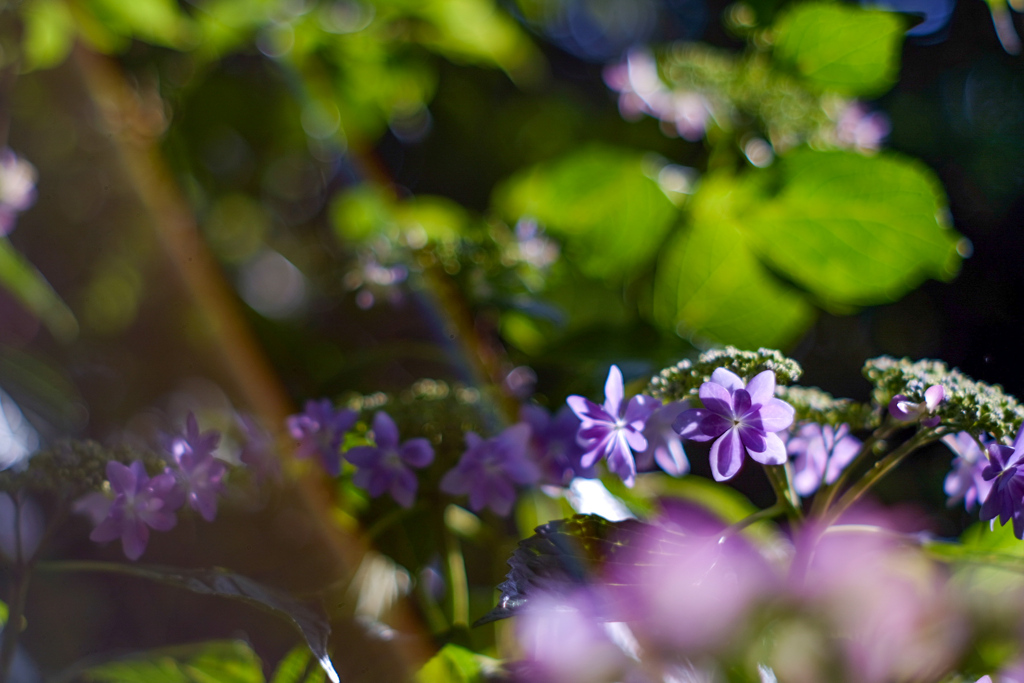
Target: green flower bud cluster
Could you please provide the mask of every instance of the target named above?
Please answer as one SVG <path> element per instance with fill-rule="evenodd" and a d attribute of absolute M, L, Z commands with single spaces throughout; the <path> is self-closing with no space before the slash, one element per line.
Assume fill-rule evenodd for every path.
<path fill-rule="evenodd" d="M 930 360 L 914 361 L 883 356 L 866 362 L 862 373 L 874 386 L 872 398 L 879 406 L 887 406 L 893 397 L 899 394 L 907 396 L 910 401 L 924 401 L 924 391 L 931 385 L 941 385 L 945 392 L 945 399 L 934 413 L 942 418 L 942 425 L 950 431 L 965 431 L 978 435 L 987 433 L 1004 442 L 1012 439 L 1024 418 L 1024 406 L 1014 397 L 1004 392 L 1001 386 L 977 381 L 940 361 Z"/>
<path fill-rule="evenodd" d="M 719 368 L 725 368 L 748 380 L 757 374 L 766 370 L 774 371 L 778 385 L 788 385 L 798 380 L 802 373 L 801 365 L 776 350 L 763 348 L 756 351 L 743 351 L 730 346 L 723 349 L 710 350 L 700 355 L 696 361 L 684 360 L 673 366 L 665 369 L 652 379 L 644 393 L 665 403 L 695 397 L 701 385 L 709 380 L 712 373 Z"/>
<path fill-rule="evenodd" d="M 796 422 L 807 421 L 835 426 L 845 423 L 854 431 L 869 429 L 873 429 L 880 424 L 882 416 L 881 409 L 850 399 L 836 399 L 830 394 L 815 387 L 789 386 L 777 386 L 776 396 L 794 407 Z"/>

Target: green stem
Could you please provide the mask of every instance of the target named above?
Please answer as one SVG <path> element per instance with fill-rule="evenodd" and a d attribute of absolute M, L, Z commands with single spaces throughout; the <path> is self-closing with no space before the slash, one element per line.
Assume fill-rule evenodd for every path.
<path fill-rule="evenodd" d="M 781 505 L 791 521 L 799 521 L 803 519 L 803 513 L 800 506 L 800 500 L 792 486 L 788 463 L 783 465 L 766 465 L 764 469 L 775 493 L 777 498 L 776 505 Z"/>
<path fill-rule="evenodd" d="M 726 528 L 722 534 L 722 538 L 727 538 L 736 534 L 742 531 L 748 527 L 760 521 L 777 517 L 788 512 L 791 506 L 780 502 L 777 502 L 771 506 L 753 513 Z"/>
<path fill-rule="evenodd" d="M 20 635 L 28 589 L 30 574 L 27 566 L 19 563 L 12 568 L 10 585 L 11 589 L 8 605 L 8 617 L 3 629 L 0 645 L 0 683 L 7 683 Z"/>
<path fill-rule="evenodd" d="M 831 485 L 827 484 L 822 487 L 814 498 L 811 510 L 811 516 L 815 518 L 821 517 L 830 507 L 838 494 L 846 485 L 852 475 L 870 455 L 877 444 L 888 438 L 899 427 L 889 418 L 865 440 L 856 456 L 842 472 L 837 480 Z"/>
<path fill-rule="evenodd" d="M 452 626 L 456 628 L 469 628 L 469 599 L 468 582 L 464 559 L 459 542 L 452 531 L 446 527 L 444 532 L 446 545 L 449 582 L 452 599 Z"/>

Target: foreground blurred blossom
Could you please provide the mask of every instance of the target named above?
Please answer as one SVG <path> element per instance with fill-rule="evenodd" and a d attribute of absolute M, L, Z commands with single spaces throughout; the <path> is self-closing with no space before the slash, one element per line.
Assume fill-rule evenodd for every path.
<path fill-rule="evenodd" d="M 190 507 L 199 512 L 206 521 L 213 521 L 217 511 L 218 494 L 223 490 L 224 484 L 223 479 L 227 469 L 225 463 L 215 458 L 213 452 L 219 444 L 221 436 L 215 429 L 200 433 L 196 417 L 190 412 L 187 417 L 185 434 L 168 439 L 167 447 L 177 467 L 174 473 Z"/>
<path fill-rule="evenodd" d="M 434 460 L 434 450 L 427 439 L 417 437 L 400 444 L 398 429 L 391 417 L 382 411 L 373 416 L 373 432 L 376 446 L 357 446 L 347 450 L 345 458 L 357 466 L 358 470 L 353 476 L 353 483 L 368 492 L 371 497 L 378 497 L 387 490 L 398 504 L 406 508 L 411 507 L 414 501 L 418 483 L 413 468 L 424 468 Z"/>
<path fill-rule="evenodd" d="M 45 527 L 45 519 L 42 511 L 33 499 L 22 494 L 17 494 L 13 497 L 7 493 L 0 493 L 0 552 L 11 562 L 28 562 L 33 556 L 40 543 Z"/>
<path fill-rule="evenodd" d="M 569 406 L 581 421 L 577 439 L 585 451 L 581 459 L 582 467 L 590 467 L 603 457 L 607 458 L 609 470 L 621 477 L 627 486 L 633 485 L 637 469 L 632 451 L 643 452 L 649 447 L 643 433 L 647 420 L 660 405 L 660 401 L 643 395 L 634 396 L 623 409 L 624 390 L 622 373 L 617 366 L 612 365 L 606 381 L 604 405 L 599 405 L 581 396 L 571 396 L 566 400 Z"/>
<path fill-rule="evenodd" d="M 358 416 L 354 411 L 346 409 L 336 409 L 328 398 L 319 401 L 310 400 L 306 404 L 304 412 L 287 418 L 286 425 L 291 436 L 297 442 L 296 457 L 301 458 L 317 457 L 328 474 L 337 477 L 341 468 L 341 448 L 345 434 L 355 425 Z"/>
<path fill-rule="evenodd" d="M 1012 447 L 994 443 L 988 445 L 988 463 L 982 471 L 983 480 L 990 483 L 990 491 L 984 499 L 980 514 L 981 521 L 1000 519 L 1000 524 L 1005 524 L 1012 519 L 1014 533 L 1017 538 L 1024 540 L 1024 470 L 1021 461 L 1024 456 L 1024 425 L 1021 426 Z"/>
<path fill-rule="evenodd" d="M 581 422 L 568 407 L 563 407 L 554 415 L 549 414 L 544 408 L 534 405 L 526 405 L 521 408 L 519 416 L 521 422 L 528 424 L 531 429 L 529 445 L 529 454 L 540 470 L 540 483 L 563 487 L 568 485 L 577 476 L 591 478 L 595 476 L 593 467 L 583 467 L 580 462 L 585 450 L 577 443 L 576 438 Z"/>
<path fill-rule="evenodd" d="M 17 155 L 11 150 L 7 148 L 0 150 L 0 236 L 8 235 L 14 228 L 18 214 L 31 206 L 36 201 L 36 189 L 37 171 L 31 163 Z"/>
<path fill-rule="evenodd" d="M 890 415 L 898 421 L 909 422 L 919 420 L 924 427 L 936 427 L 941 421 L 941 417 L 933 414 L 937 408 L 945 399 L 945 389 L 940 385 L 932 385 L 927 388 L 924 395 L 925 401 L 918 403 L 910 401 L 907 396 L 900 394 L 893 397 L 890 402 L 888 408 Z"/>
<path fill-rule="evenodd" d="M 628 120 L 635 120 L 646 114 L 674 127 L 680 136 L 689 141 L 699 141 L 704 135 L 711 115 L 709 103 L 703 95 L 695 92 L 670 90 L 661 79 L 656 61 L 652 54 L 644 50 L 634 50 L 629 52 L 624 62 L 608 66 L 604 73 L 605 84 L 619 93 L 619 107 L 621 115 Z"/>
<path fill-rule="evenodd" d="M 977 440 L 969 432 L 961 432 L 954 435 L 950 434 L 943 437 L 941 441 L 954 452 L 953 469 L 947 476 L 944 483 L 944 490 L 948 497 L 948 505 L 952 506 L 963 500 L 967 511 L 972 510 L 980 502 L 987 498 L 992 486 L 992 482 L 984 480 L 983 471 L 988 465 L 988 460 L 980 448 Z"/>
<path fill-rule="evenodd" d="M 680 436 L 673 427 L 678 416 L 690 407 L 688 401 L 671 402 L 655 410 L 647 422 L 643 434 L 648 443 L 648 448 L 636 456 L 637 467 L 642 470 L 650 469 L 655 463 L 665 472 L 674 476 L 680 476 L 687 473 L 690 467 Z"/>
<path fill-rule="evenodd" d="M 705 408 L 687 410 L 681 414 L 675 424 L 675 429 L 685 438 L 697 441 L 715 440 L 711 448 L 710 457 L 713 476 L 718 481 L 728 480 L 736 475 L 743 463 L 745 452 L 757 462 L 767 465 L 780 465 L 787 461 L 786 447 L 776 433 L 786 429 L 793 423 L 794 409 L 784 401 L 774 398 L 775 374 L 770 370 L 759 373 L 745 385 L 737 375 L 721 367 L 713 372 L 710 381 L 702 384 L 698 394 Z"/>
<path fill-rule="evenodd" d="M 802 496 L 807 496 L 816 491 L 823 481 L 827 484 L 833 484 L 842 472 L 850 463 L 860 450 L 861 441 L 851 435 L 847 424 L 842 424 L 836 427 L 814 423 L 803 424 L 787 444 L 787 452 L 795 458 L 793 485 L 796 491 Z"/>
<path fill-rule="evenodd" d="M 884 113 L 871 111 L 863 103 L 853 102 L 842 111 L 836 124 L 836 140 L 842 146 L 849 147 L 864 152 L 877 151 L 891 131 L 891 124 L 888 118 Z"/>
<path fill-rule="evenodd" d="M 446 473 L 440 484 L 441 490 L 452 495 L 468 495 L 470 508 L 475 511 L 488 507 L 498 515 L 506 516 L 510 513 L 516 497 L 515 485 L 530 485 L 538 480 L 540 473 L 535 465 L 528 459 L 527 452 L 530 430 L 529 425 L 520 423 L 507 428 L 498 436 L 485 440 L 472 432 L 468 432 L 465 437 L 468 448 L 455 468 Z"/>
<path fill-rule="evenodd" d="M 125 555 L 131 560 L 137 560 L 143 553 L 148 542 L 150 527 L 159 531 L 168 531 L 176 525 L 175 511 L 183 505 L 184 498 L 173 475 L 166 472 L 150 478 L 141 462 L 137 460 L 129 466 L 111 460 L 106 467 L 106 473 L 113 496 L 112 500 L 100 493 L 89 494 L 78 501 L 74 507 L 75 511 L 86 514 L 95 520 L 101 520 L 89 537 L 95 542 L 104 543 L 120 538 Z"/>

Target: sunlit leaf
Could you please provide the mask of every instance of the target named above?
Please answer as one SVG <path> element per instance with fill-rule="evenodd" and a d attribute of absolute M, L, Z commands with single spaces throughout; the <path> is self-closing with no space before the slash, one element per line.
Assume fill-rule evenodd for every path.
<path fill-rule="evenodd" d="M 54 336 L 63 341 L 70 341 L 78 334 L 78 325 L 72 312 L 40 273 L 4 238 L 0 238 L 0 286 L 6 288 L 30 311 L 41 319 Z"/>
<path fill-rule="evenodd" d="M 871 10 L 845 4 L 811 2 L 796 4 L 778 20 L 774 30 L 775 57 L 793 68 L 806 79 L 819 87 L 849 95 L 877 95 L 889 89 L 897 78 L 905 24 L 898 15 L 878 10 Z"/>
<path fill-rule="evenodd" d="M 401 238 L 413 246 L 421 246 L 428 241 L 450 241 L 469 231 L 471 220 L 467 212 L 456 203 L 443 197 L 423 195 L 398 202 L 386 189 L 368 182 L 338 196 L 331 207 L 331 215 L 336 234 L 344 241 L 365 241 L 376 235 L 381 234 L 396 240 Z"/>
<path fill-rule="evenodd" d="M 299 646 L 291 651 L 282 659 L 274 673 L 270 683 L 323 683 L 325 678 L 324 670 L 311 661 L 309 648 Z"/>
<path fill-rule="evenodd" d="M 61 0 L 33 0 L 23 4 L 24 36 L 23 41 L 24 63 L 23 68 L 28 71 L 53 67 L 64 61 L 73 46 L 76 31 L 74 19 L 66 4 Z"/>
<path fill-rule="evenodd" d="M 656 182 L 645 174 L 645 160 L 642 154 L 626 150 L 594 145 L 553 161 L 539 165 L 515 175 L 495 191 L 494 203 L 498 211 L 513 221 L 523 217 L 535 218 L 549 231 L 565 240 L 569 254 L 584 273 L 592 277 L 613 278 L 627 275 L 652 262 L 677 218 L 678 212 Z"/>
<path fill-rule="evenodd" d="M 478 655 L 462 647 L 452 644 L 447 644 L 416 673 L 416 683 L 473 683 L 480 680 L 482 670 Z"/>
<path fill-rule="evenodd" d="M 240 641 L 216 641 L 191 645 L 153 650 L 132 655 L 88 669 L 82 675 L 87 680 L 105 683 L 264 683 L 261 661 L 246 644 Z"/>
<path fill-rule="evenodd" d="M 191 30 L 190 21 L 174 0 L 132 0 L 128 3 L 121 0 L 86 0 L 85 5 L 95 18 L 109 30 L 126 37 L 137 37 L 150 42 L 175 47 L 182 47 L 189 44 Z"/>

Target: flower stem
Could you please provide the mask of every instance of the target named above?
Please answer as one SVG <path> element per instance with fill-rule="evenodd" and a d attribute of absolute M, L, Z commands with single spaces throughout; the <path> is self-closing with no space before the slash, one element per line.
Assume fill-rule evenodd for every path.
<path fill-rule="evenodd" d="M 22 625 L 29 582 L 30 572 L 27 566 L 18 562 L 12 569 L 10 580 L 10 594 L 8 600 L 8 616 L 7 621 L 3 628 L 0 644 L 0 683 L 7 683 L 17 647 Z"/>
<path fill-rule="evenodd" d="M 452 531 L 446 527 L 444 532 L 446 545 L 449 583 L 452 597 L 452 627 L 467 629 L 469 625 L 469 599 L 468 582 L 464 559 L 459 542 Z"/>
<path fill-rule="evenodd" d="M 721 538 L 727 538 L 736 534 L 756 523 L 767 519 L 771 519 L 786 513 L 789 509 L 789 505 L 778 501 L 769 507 L 750 514 L 745 518 L 727 527 L 723 532 Z"/>
<path fill-rule="evenodd" d="M 799 498 L 792 486 L 788 463 L 783 465 L 766 465 L 764 469 L 775 493 L 777 498 L 776 506 L 781 505 L 792 522 L 804 519 Z"/>

